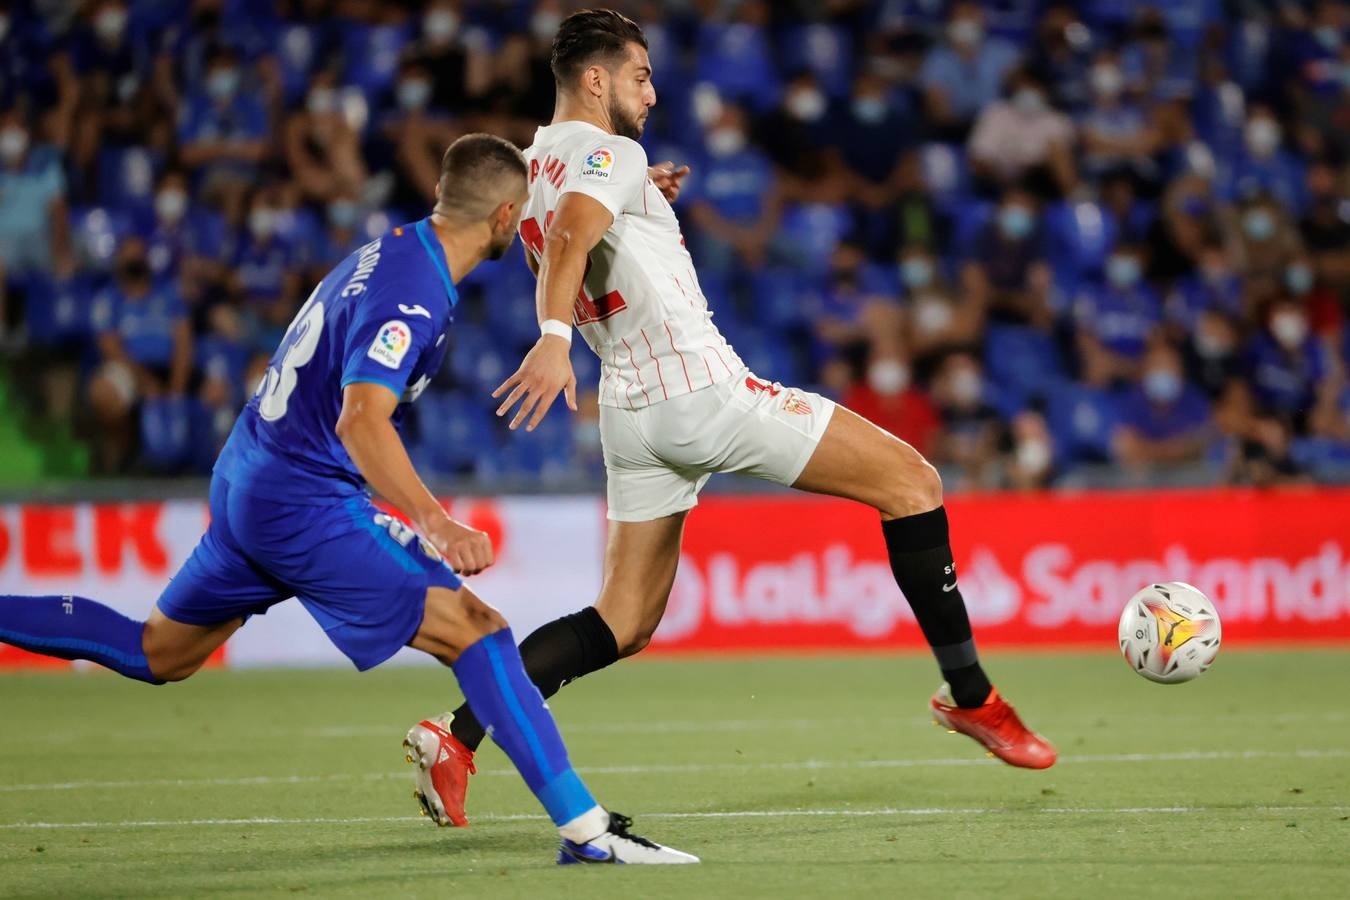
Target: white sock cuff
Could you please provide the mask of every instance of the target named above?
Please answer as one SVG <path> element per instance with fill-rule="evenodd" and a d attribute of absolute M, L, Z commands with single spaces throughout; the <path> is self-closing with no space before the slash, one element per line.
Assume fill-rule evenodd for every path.
<path fill-rule="evenodd" d="M 559 827 L 559 833 L 564 838 L 578 844 L 585 843 L 598 837 L 608 831 L 610 818 L 608 813 L 598 805 Z"/>

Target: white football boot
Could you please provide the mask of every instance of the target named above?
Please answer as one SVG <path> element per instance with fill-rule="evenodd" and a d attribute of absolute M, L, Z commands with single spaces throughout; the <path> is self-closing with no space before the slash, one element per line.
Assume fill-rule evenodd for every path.
<path fill-rule="evenodd" d="M 604 834 L 584 843 L 577 843 L 563 838 L 557 861 L 559 865 L 600 863 L 645 864 L 687 864 L 700 862 L 698 857 L 659 844 L 628 832 L 632 824 L 631 819 L 618 813 L 610 812 L 609 828 Z"/>

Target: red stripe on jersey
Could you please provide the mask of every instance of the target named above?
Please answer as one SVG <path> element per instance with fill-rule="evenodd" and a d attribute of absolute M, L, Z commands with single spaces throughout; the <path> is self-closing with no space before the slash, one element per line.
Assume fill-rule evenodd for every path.
<path fill-rule="evenodd" d="M 621 340 L 628 351 L 630 356 L 630 362 L 634 369 L 638 379 L 638 383 L 642 390 L 645 399 L 650 403 L 650 398 L 645 387 L 645 383 L 641 377 L 639 368 L 636 364 L 631 347 L 626 340 L 621 338 Z"/>
<path fill-rule="evenodd" d="M 705 345 L 715 353 L 724 367 L 727 371 L 728 375 L 734 375 L 718 350 L 711 345 Z"/>
<path fill-rule="evenodd" d="M 715 379 L 711 371 L 711 367 L 706 358 L 706 354 L 700 354 L 700 358 L 705 362 L 705 366 L 707 369 L 709 379 L 711 384 L 715 383 Z"/>
<path fill-rule="evenodd" d="M 678 277 L 671 275 L 672 279 L 674 280 L 687 302 L 688 302 L 692 308 L 694 305 L 688 294 L 684 289 Z"/>
<path fill-rule="evenodd" d="M 668 321 L 663 324 L 669 338 L 672 350 L 676 353 L 680 360 L 684 373 L 689 391 L 693 391 L 692 383 L 690 379 L 686 364 L 682 353 L 676 348 L 672 333 Z"/>
<path fill-rule="evenodd" d="M 650 357 L 655 365 L 658 375 L 658 379 L 662 388 L 663 394 L 663 399 L 669 399 L 668 393 L 664 384 L 664 381 L 659 362 L 655 357 L 649 340 L 645 334 L 645 329 L 640 328 L 640 332 L 644 340 L 648 347 Z"/>

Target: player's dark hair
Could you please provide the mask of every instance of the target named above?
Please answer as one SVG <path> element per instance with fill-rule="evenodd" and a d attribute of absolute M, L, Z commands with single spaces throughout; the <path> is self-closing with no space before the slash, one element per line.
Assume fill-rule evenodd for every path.
<path fill-rule="evenodd" d="M 448 147 L 443 156 L 437 191 L 436 212 L 465 221 L 475 221 L 489 215 L 505 197 L 502 191 L 514 188 L 516 178 L 525 179 L 528 171 L 525 160 L 520 150 L 508 140 L 487 133 L 471 133 L 458 138 Z"/>
<path fill-rule="evenodd" d="M 584 9 L 569 15 L 562 23 L 554 40 L 550 65 L 557 84 L 561 89 L 570 89 L 577 78 L 585 68 L 597 62 L 611 70 L 621 65 L 630 43 L 635 43 L 645 49 L 649 46 L 639 25 L 621 13 L 610 9 Z"/>

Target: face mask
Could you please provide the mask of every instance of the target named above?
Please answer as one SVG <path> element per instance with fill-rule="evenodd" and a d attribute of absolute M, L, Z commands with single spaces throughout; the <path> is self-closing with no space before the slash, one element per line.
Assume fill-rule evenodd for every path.
<path fill-rule="evenodd" d="M 1341 45 L 1341 33 L 1333 26 L 1319 26 L 1313 30 L 1314 38 L 1326 49 L 1332 51 L 1336 50 Z"/>
<path fill-rule="evenodd" d="M 307 108 L 310 113 L 317 115 L 325 115 L 333 112 L 336 107 L 336 92 L 330 88 L 319 88 L 310 93 L 307 103 Z"/>
<path fill-rule="evenodd" d="M 167 189 L 159 193 L 155 199 L 155 211 L 160 218 L 168 222 L 177 222 L 185 214 L 188 200 L 185 192 L 175 189 Z"/>
<path fill-rule="evenodd" d="M 917 304 L 915 312 L 915 325 L 922 334 L 931 334 L 939 332 L 949 327 L 953 319 L 953 312 L 946 302 L 934 299 L 928 299 Z"/>
<path fill-rule="evenodd" d="M 969 369 L 963 369 L 952 375 L 951 390 L 953 398 L 959 403 L 966 405 L 972 404 L 979 399 L 982 393 L 982 384 L 980 376 L 974 371 Z"/>
<path fill-rule="evenodd" d="M 419 110 L 425 107 L 430 98 L 431 84 L 424 79 L 418 78 L 402 81 L 397 88 L 397 98 L 400 107 L 406 111 L 412 111 Z"/>
<path fill-rule="evenodd" d="M 1207 331 L 1201 331 L 1196 334 L 1194 341 L 1196 351 L 1204 360 L 1215 361 L 1226 357 L 1231 354 L 1232 346 L 1226 338 Z"/>
<path fill-rule="evenodd" d="M 791 95 L 787 102 L 787 110 L 794 118 L 804 122 L 815 122 L 822 117 L 826 109 L 826 100 L 823 94 L 815 88 L 799 91 Z"/>
<path fill-rule="evenodd" d="M 99 36 L 110 41 L 120 38 L 125 28 L 127 20 L 127 14 L 125 10 L 114 7 L 109 7 L 100 12 L 94 21 L 94 27 Z"/>
<path fill-rule="evenodd" d="M 1092 88 L 1098 95 L 1109 99 L 1118 96 L 1124 85 L 1124 79 L 1120 69 L 1113 65 L 1098 65 L 1093 68 L 1090 75 Z"/>
<path fill-rule="evenodd" d="M 531 19 L 531 32 L 538 39 L 553 38 L 562 22 L 563 18 L 559 12 L 541 11 L 535 13 Z"/>
<path fill-rule="evenodd" d="M 931 283 L 933 275 L 933 265 L 928 259 L 920 258 L 913 258 L 902 262 L 901 267 L 901 275 L 906 286 L 912 289 L 924 288 Z"/>
<path fill-rule="evenodd" d="M 909 384 L 909 371 L 905 364 L 897 360 L 882 360 L 872 364 L 868 370 L 867 377 L 868 383 L 872 390 L 879 395 L 888 397 L 897 395 L 903 392 Z"/>
<path fill-rule="evenodd" d="M 1146 373 L 1143 379 L 1143 389 L 1147 397 L 1152 401 L 1158 403 L 1169 403 L 1174 401 L 1180 396 L 1183 385 L 1180 378 L 1173 372 L 1169 370 L 1154 370 Z"/>
<path fill-rule="evenodd" d="M 239 73 L 234 67 L 214 70 L 208 77 L 206 85 L 208 94 L 216 101 L 222 101 L 230 99 L 235 95 L 239 82 Z"/>
<path fill-rule="evenodd" d="M 1013 95 L 1012 102 L 1014 107 L 1024 114 L 1035 114 L 1045 109 L 1046 105 L 1044 96 L 1039 90 L 1032 88 L 1021 88 Z"/>
<path fill-rule="evenodd" d="M 1029 474 L 1039 474 L 1044 472 L 1049 468 L 1051 461 L 1051 454 L 1049 446 L 1045 441 L 1038 439 L 1028 439 L 1018 444 L 1015 453 L 1018 467 Z"/>
<path fill-rule="evenodd" d="M 1030 210 L 1019 204 L 1002 207 L 999 213 L 998 218 L 999 227 L 1006 236 L 1012 239 L 1017 240 L 1024 238 L 1030 234 L 1034 225 Z"/>
<path fill-rule="evenodd" d="M 262 208 L 252 210 L 248 218 L 248 227 L 253 236 L 259 240 L 264 240 L 271 236 L 276 230 L 276 214 L 273 210 Z"/>
<path fill-rule="evenodd" d="M 886 118 L 888 108 L 885 100 L 880 97 L 861 97 L 854 100 L 851 107 L 854 117 L 867 124 L 878 124 Z"/>
<path fill-rule="evenodd" d="M 449 10 L 438 10 L 427 14 L 423 21 L 423 31 L 426 37 L 437 42 L 447 41 L 455 35 L 459 26 L 459 20 L 457 14 Z"/>
<path fill-rule="evenodd" d="M 1255 156 L 1262 157 L 1269 157 L 1279 145 L 1281 137 L 1281 130 L 1279 125 L 1274 121 L 1268 118 L 1259 118 L 1251 121 L 1246 125 L 1245 136 L 1248 147 Z"/>
<path fill-rule="evenodd" d="M 974 20 L 964 19 L 950 23 L 948 30 L 948 36 L 953 43 L 962 48 L 969 48 L 979 43 L 982 39 L 984 32 L 983 26 Z"/>
<path fill-rule="evenodd" d="M 1313 274 L 1308 266 L 1303 264 L 1295 264 L 1290 266 L 1285 270 L 1284 277 L 1285 284 L 1291 293 L 1298 295 L 1306 294 L 1311 289 L 1314 279 Z"/>
<path fill-rule="evenodd" d="M 329 204 L 327 211 L 328 220 L 334 226 L 340 229 L 347 230 L 353 228 L 359 216 L 359 208 L 355 202 L 348 200 L 336 200 Z"/>
<path fill-rule="evenodd" d="M 1243 215 L 1243 227 L 1245 232 L 1251 239 L 1261 241 L 1268 239 L 1274 234 L 1275 224 L 1272 215 L 1265 209 L 1252 209 Z"/>
<path fill-rule="evenodd" d="M 1107 266 L 1107 277 L 1111 284 L 1119 288 L 1126 288 L 1134 286 L 1139 280 L 1141 273 L 1140 262 L 1134 256 L 1114 256 L 1109 259 Z"/>
<path fill-rule="evenodd" d="M 707 143 L 710 152 L 716 157 L 727 157 L 735 154 L 744 148 L 746 141 L 744 134 L 736 127 L 721 127 L 712 131 L 708 136 Z"/>
<path fill-rule="evenodd" d="M 1277 341 L 1287 349 L 1294 349 L 1302 345 L 1307 335 L 1307 322 L 1303 315 L 1297 312 L 1288 311 L 1279 313 L 1273 317 L 1271 324 L 1271 330 Z"/>
<path fill-rule="evenodd" d="M 0 132 L 0 157 L 7 163 L 15 162 L 23 156 L 28 147 L 29 140 L 27 132 L 22 127 L 10 126 Z"/>

